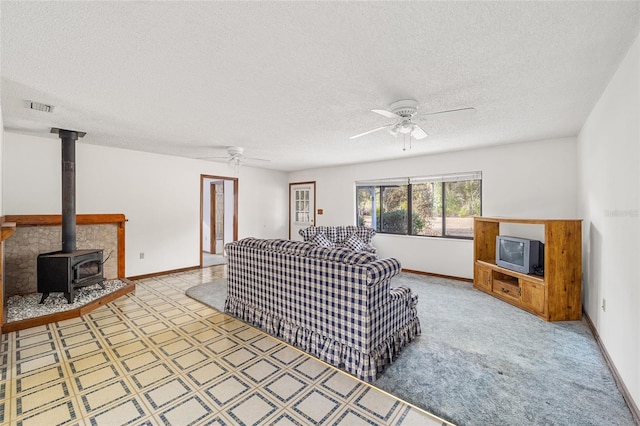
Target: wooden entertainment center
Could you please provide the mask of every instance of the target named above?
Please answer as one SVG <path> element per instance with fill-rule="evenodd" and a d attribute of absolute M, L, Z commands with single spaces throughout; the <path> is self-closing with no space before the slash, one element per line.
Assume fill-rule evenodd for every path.
<path fill-rule="evenodd" d="M 581 320 L 582 316 L 581 290 L 582 286 L 582 220 L 545 219 L 522 219 L 474 217 L 474 288 L 480 290 L 531 313 L 547 321 L 558 321 Z M 520 273 L 496 265 L 496 238 L 500 233 L 500 223 L 544 225 L 544 276 Z"/>

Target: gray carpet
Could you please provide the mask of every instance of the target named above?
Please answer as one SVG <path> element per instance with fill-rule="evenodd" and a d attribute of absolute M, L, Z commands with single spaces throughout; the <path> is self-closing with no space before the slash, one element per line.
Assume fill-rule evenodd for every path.
<path fill-rule="evenodd" d="M 396 361 L 383 374 L 374 385 L 408 402 L 459 425 L 634 425 L 633 418 L 585 321 L 548 323 L 483 293 L 472 289 L 471 284 L 452 280 L 403 273 L 393 279 L 393 286 L 406 285 L 419 295 L 418 311 L 423 334 L 408 346 Z M 188 289 L 187 295 L 222 311 L 226 294 L 226 279 L 220 279 Z"/>
<path fill-rule="evenodd" d="M 213 266 L 222 265 L 227 263 L 227 259 L 223 255 L 206 253 L 207 252 L 203 252 L 203 261 L 202 266 L 204 267 L 208 267 Z"/>

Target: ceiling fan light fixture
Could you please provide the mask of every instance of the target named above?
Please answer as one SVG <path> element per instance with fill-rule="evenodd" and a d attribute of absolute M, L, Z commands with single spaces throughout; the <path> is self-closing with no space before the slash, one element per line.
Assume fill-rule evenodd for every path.
<path fill-rule="evenodd" d="M 228 155 L 223 157 L 200 157 L 201 159 L 205 159 L 212 160 L 220 162 L 226 162 L 229 167 L 233 167 L 237 173 L 240 167 L 248 163 L 255 162 L 261 162 L 268 163 L 270 160 L 259 158 L 252 157 L 248 157 L 244 155 L 244 151 L 243 147 L 231 146 L 226 147 Z"/>
<path fill-rule="evenodd" d="M 243 164 L 242 158 L 241 157 L 237 155 L 233 155 L 228 161 L 228 166 L 234 169 L 235 173 L 238 174 L 240 168 Z"/>
<path fill-rule="evenodd" d="M 413 131 L 414 127 L 414 125 L 410 120 L 404 119 L 399 125 L 399 132 L 402 134 L 409 134 Z"/>

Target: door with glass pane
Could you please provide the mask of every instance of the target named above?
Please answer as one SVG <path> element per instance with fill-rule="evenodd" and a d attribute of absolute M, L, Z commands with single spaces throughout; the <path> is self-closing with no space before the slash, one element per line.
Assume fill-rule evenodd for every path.
<path fill-rule="evenodd" d="M 315 224 L 315 182 L 305 182 L 301 183 L 290 183 L 290 233 L 289 238 L 293 240 L 301 240 L 302 238 L 299 234 L 299 230 Z"/>

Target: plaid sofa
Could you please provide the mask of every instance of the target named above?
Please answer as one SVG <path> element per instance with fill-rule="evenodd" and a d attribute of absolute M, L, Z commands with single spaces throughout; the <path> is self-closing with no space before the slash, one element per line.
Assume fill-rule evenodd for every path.
<path fill-rule="evenodd" d="M 228 296 L 225 303 L 226 312 L 279 338 L 367 382 L 374 381 L 379 373 L 397 358 L 403 348 L 421 332 L 416 310 L 417 296 L 406 287 L 390 288 L 390 279 L 401 271 L 397 259 L 377 259 L 374 254 L 338 248 L 330 249 L 304 242 L 284 240 L 265 240 L 249 238 L 225 245 L 228 256 Z"/>
<path fill-rule="evenodd" d="M 299 234 L 303 237 L 304 241 L 310 242 L 317 234 L 324 234 L 327 238 L 330 241 L 338 247 L 352 235 L 357 236 L 364 244 L 363 251 L 367 251 L 371 253 L 376 253 L 376 249 L 372 244 L 372 239 L 376 232 L 373 228 L 362 226 L 312 226 L 299 230 Z"/>

